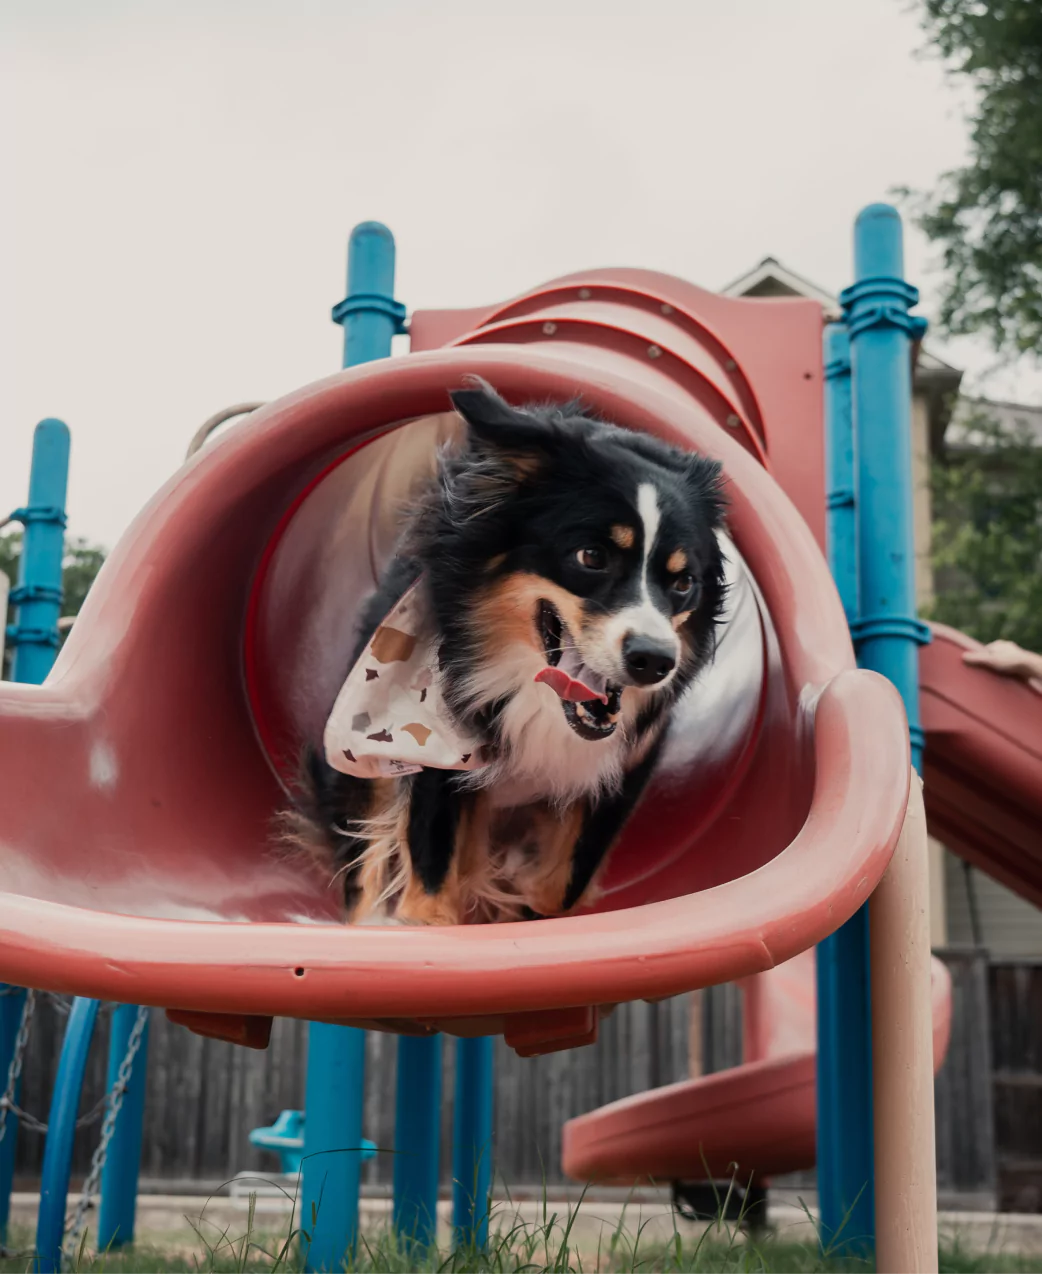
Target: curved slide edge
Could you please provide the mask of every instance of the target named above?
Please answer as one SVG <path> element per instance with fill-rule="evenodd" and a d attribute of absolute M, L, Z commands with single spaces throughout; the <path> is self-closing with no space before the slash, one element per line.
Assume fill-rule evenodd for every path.
<path fill-rule="evenodd" d="M 721 1072 L 637 1094 L 568 1121 L 562 1133 L 562 1164 L 565 1174 L 576 1181 L 628 1185 L 643 1181 L 689 1181 L 730 1178 L 735 1171 L 740 1184 L 810 1168 L 815 1164 L 816 1090 L 813 996 L 814 961 L 802 956 L 753 980 L 758 1022 L 755 1037 L 773 1050 L 792 1046 L 802 1036 L 806 1045 L 796 1051 L 777 1052 Z M 951 1022 L 951 981 L 946 967 L 935 957 L 932 962 L 932 994 L 934 1069 L 936 1074 L 947 1052 Z"/>

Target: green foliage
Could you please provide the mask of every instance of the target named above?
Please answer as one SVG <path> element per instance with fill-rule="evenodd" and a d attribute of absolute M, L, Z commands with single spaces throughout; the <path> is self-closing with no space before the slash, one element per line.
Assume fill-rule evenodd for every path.
<path fill-rule="evenodd" d="M 974 447 L 949 452 L 945 460 L 935 465 L 933 476 L 934 523 L 933 552 L 937 596 L 930 618 L 952 625 L 985 642 L 1005 637 L 1030 650 L 1042 651 L 1042 450 L 1027 431 L 1004 429 L 981 413 L 966 422 Z"/>
<path fill-rule="evenodd" d="M 63 601 L 61 611 L 62 616 L 74 616 L 78 614 L 88 591 L 105 558 L 105 550 L 81 537 L 71 537 L 66 540 L 63 568 Z M 16 586 L 22 539 L 21 530 L 0 535 L 0 570 L 8 576 L 12 590 Z M 6 675 L 12 651 L 8 650 L 5 655 L 5 666 L 0 672 Z M 13 607 L 8 607 L 7 624 L 14 623 Z"/>
<path fill-rule="evenodd" d="M 937 191 L 921 200 L 916 221 L 928 237 L 941 247 L 946 275 L 940 310 L 940 324 L 953 334 L 987 333 L 997 350 L 1012 354 L 1042 350 L 1042 4 L 1037 0 L 923 0 L 923 26 L 958 79 L 970 81 L 977 100 L 970 117 L 970 155 L 967 165 L 944 175 Z"/>

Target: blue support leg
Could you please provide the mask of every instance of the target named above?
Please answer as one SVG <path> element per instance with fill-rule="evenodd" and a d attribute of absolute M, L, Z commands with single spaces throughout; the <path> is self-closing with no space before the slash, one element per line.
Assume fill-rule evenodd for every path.
<path fill-rule="evenodd" d="M 15 987 L 2 986 L 0 1000 L 0 1086 L 5 1087 L 21 1022 L 26 996 L 26 991 Z M 0 1143 L 0 1242 L 6 1240 L 18 1134 L 18 1119 L 14 1113 L 9 1112 L 6 1117 L 3 1139 Z M 15 1104 L 20 1104 L 21 1094 L 21 1082 L 20 1077 L 14 1089 L 13 1098 Z"/>
<path fill-rule="evenodd" d="M 437 1034 L 425 1037 L 399 1036 L 397 1051 L 397 1077 L 393 1179 L 393 1224 L 398 1234 L 428 1246 L 436 1241 L 439 1175 L 442 1080 L 442 1035 Z"/>
<path fill-rule="evenodd" d="M 817 1170 L 822 1246 L 851 1255 L 863 1255 L 872 1251 L 874 1230 L 871 1037 L 868 919 L 867 904 L 817 948 Z M 824 336 L 828 560 L 849 623 L 855 626 L 859 613 L 855 448 L 852 415 L 850 345 L 846 327 L 836 324 L 828 326 Z"/>
<path fill-rule="evenodd" d="M 8 597 L 16 612 L 16 620 L 6 638 L 13 652 L 12 680 L 41 685 L 53 665 L 59 643 L 58 619 L 61 610 L 65 514 L 70 448 L 69 430 L 62 421 L 50 418 L 40 422 L 34 431 L 27 506 L 13 511 L 12 520 L 22 522 L 24 529 L 17 584 Z M 15 991 L 0 998 L 0 1089 L 5 1084 L 24 1003 L 24 992 Z M 9 1115 L 4 1139 L 0 1144 L 0 1240 L 6 1235 L 18 1132 L 17 1118 Z M 17 1104 L 20 1097 L 20 1083 L 13 1097 Z M 6 623 L 6 615 L 0 612 L 0 623 Z M 0 987 L 6 993 L 14 988 Z"/>
<path fill-rule="evenodd" d="M 147 1073 L 148 1021 L 146 1017 L 120 1110 L 117 1116 L 101 1177 L 97 1244 L 99 1252 L 123 1246 L 133 1241 L 136 1204 L 142 1145 L 143 1122 Z M 117 1082 L 138 1017 L 138 1006 L 121 1004 L 113 1010 L 110 1033 L 107 1078 L 107 1088 L 110 1092 Z"/>
<path fill-rule="evenodd" d="M 306 1089 L 305 1152 L 303 1163 L 300 1225 L 306 1236 L 303 1241 L 306 1271 L 339 1271 L 357 1242 L 365 1060 L 365 1032 L 349 1027 L 310 1023 Z"/>
<path fill-rule="evenodd" d="M 57 624 L 62 601 L 62 567 L 70 439 L 68 427 L 58 419 L 45 419 L 34 430 L 28 505 L 13 512 L 12 519 L 22 522 L 25 527 L 16 588 L 12 590 L 8 599 L 17 609 L 17 619 L 8 637 L 13 650 L 12 680 L 32 684 L 42 684 L 53 665 L 59 641 Z"/>
<path fill-rule="evenodd" d="M 306 1259 L 308 1270 L 337 1268 L 357 1238 L 360 1155 L 364 1093 L 365 1034 L 355 1029 L 312 1023 L 309 1028 L 302 1225 L 307 1233 L 315 1230 Z M 347 296 L 333 308 L 332 319 L 344 327 L 344 368 L 390 356 L 392 336 L 404 330 L 405 307 L 394 300 L 395 243 L 391 231 L 377 221 L 356 225 L 348 242 Z M 313 1225 L 312 1212 L 322 1200 L 322 1214 Z M 352 1146 L 354 1153 L 328 1153 Z"/>
<path fill-rule="evenodd" d="M 60 1268 L 71 1163 L 77 1116 L 86 1064 L 99 1007 L 99 1001 L 77 997 L 73 1002 L 68 1020 L 51 1102 L 41 1181 L 41 1189 L 36 1238 L 36 1269 L 42 1274 L 55 1274 Z"/>
<path fill-rule="evenodd" d="M 471 1039 L 459 1039 L 457 1045 L 454 1120 L 453 1169 L 453 1222 L 456 1241 L 458 1245 L 484 1247 L 488 1239 L 489 1207 L 492 1173 L 493 1077 L 494 1037 L 480 1037 Z"/>
<path fill-rule="evenodd" d="M 916 618 L 911 429 L 911 342 L 921 336 L 926 323 L 908 314 L 919 294 L 903 280 L 902 231 L 897 210 L 882 204 L 869 206 L 858 217 L 855 229 L 855 283 L 840 296 L 850 349 L 856 559 L 858 577 L 857 612 L 850 625 L 860 666 L 886 675 L 902 694 L 909 722 L 913 765 L 920 768 L 923 740 L 918 711 L 918 645 L 929 639 L 929 630 Z M 867 908 L 833 937 L 835 956 L 834 980 L 823 979 L 823 992 L 833 998 L 826 1006 L 819 1067 L 832 1073 L 822 1097 L 832 1102 L 831 1125 L 821 1129 L 822 1152 L 832 1156 L 832 1179 L 827 1181 L 828 1165 L 819 1164 L 819 1178 L 825 1182 L 821 1213 L 836 1223 L 844 1206 L 853 1208 L 837 1246 L 854 1255 L 871 1255 L 875 1246 L 875 1185 L 873 1165 L 861 1161 L 873 1143 L 870 956 Z M 853 1204 L 849 1198 L 860 1186 L 861 1194 Z"/>

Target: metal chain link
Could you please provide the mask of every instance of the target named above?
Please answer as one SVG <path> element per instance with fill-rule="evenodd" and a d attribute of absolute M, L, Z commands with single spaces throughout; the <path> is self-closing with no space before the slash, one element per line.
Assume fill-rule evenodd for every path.
<path fill-rule="evenodd" d="M 14 1096 L 21 1073 L 33 1015 L 36 1003 L 36 992 L 30 989 L 26 991 L 19 1027 L 8 1071 L 6 1085 L 0 1105 L 0 1143 L 3 1142 L 7 1130 L 8 1112 L 14 1101 Z"/>
<path fill-rule="evenodd" d="M 50 1126 L 31 1113 L 5 1097 L 0 1097 L 0 1112 L 9 1112 L 18 1118 L 21 1128 L 27 1131 L 46 1135 Z M 105 1111 L 108 1101 L 108 1094 L 104 1093 L 88 1112 L 77 1119 L 75 1126 L 77 1130 L 91 1126 L 101 1118 Z"/>
<path fill-rule="evenodd" d="M 149 1016 L 148 1006 L 138 1006 L 137 1017 L 128 1039 L 127 1049 L 118 1071 L 116 1081 L 107 1096 L 108 1108 L 103 1122 L 98 1146 L 93 1156 L 89 1173 L 84 1183 L 82 1193 L 71 1220 L 67 1219 L 66 1231 L 71 1248 L 75 1248 L 84 1227 L 87 1212 L 98 1188 L 119 1113 L 132 1076 L 133 1064 L 140 1047 Z"/>

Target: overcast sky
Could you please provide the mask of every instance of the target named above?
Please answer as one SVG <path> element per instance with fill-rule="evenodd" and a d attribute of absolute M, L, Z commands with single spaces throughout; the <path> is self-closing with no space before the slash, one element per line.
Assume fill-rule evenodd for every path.
<path fill-rule="evenodd" d="M 23 502 L 32 426 L 43 415 L 61 415 L 74 430 L 69 529 L 111 545 L 140 506 L 176 467 L 195 428 L 213 411 L 242 399 L 270 399 L 338 368 L 341 342 L 328 310 L 342 295 L 347 233 L 359 219 L 383 219 L 398 241 L 398 294 L 410 308 L 490 303 L 578 267 L 618 264 L 660 268 L 717 289 L 769 254 L 830 290 L 850 282 L 850 223 L 860 207 L 901 184 L 924 188 L 964 156 L 963 102 L 935 60 L 916 57 L 922 38 L 910 0 L 474 0 L 283 0 L 176 0 L 5 0 L 0 7 L 0 164 L 0 511 Z M 935 341 L 934 351 L 979 375 L 992 361 L 984 345 Z M 929 303 L 931 249 L 910 232 L 906 263 Z M 1042 400 L 1041 378 L 1022 371 L 987 388 Z"/>

